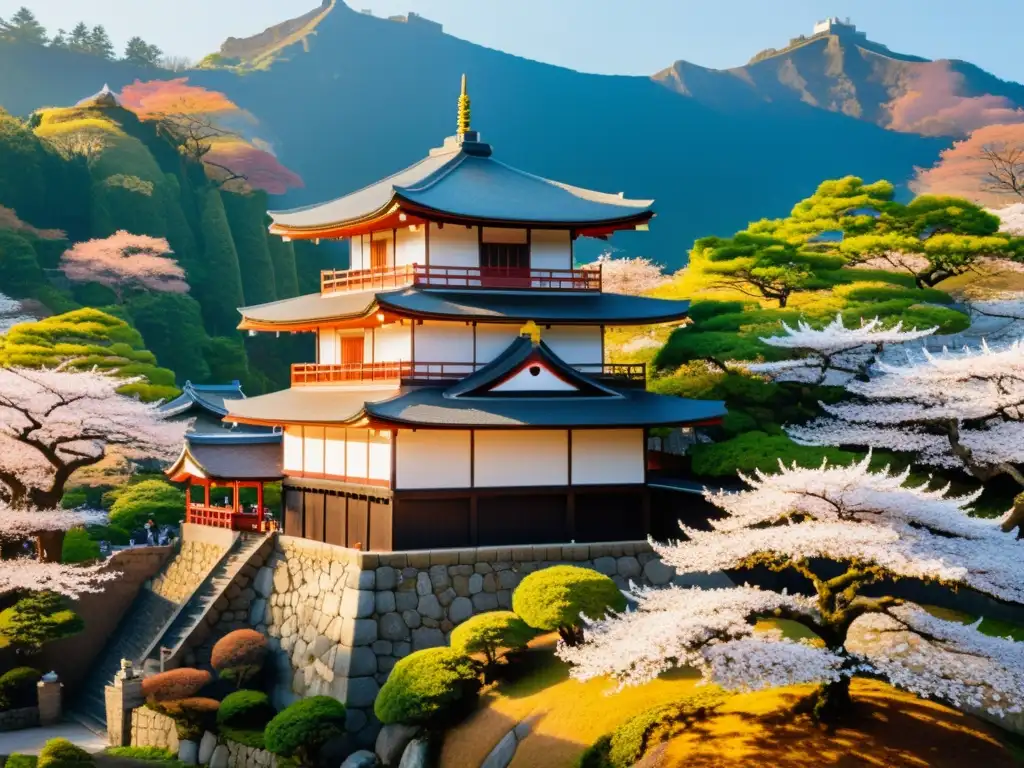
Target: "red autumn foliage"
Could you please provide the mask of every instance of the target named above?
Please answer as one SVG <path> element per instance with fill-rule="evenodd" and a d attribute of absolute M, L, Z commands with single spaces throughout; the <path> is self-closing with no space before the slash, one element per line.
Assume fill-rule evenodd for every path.
<path fill-rule="evenodd" d="M 58 240 L 67 238 L 65 231 L 54 229 L 39 229 L 21 220 L 13 209 L 0 205 L 0 230 L 12 230 L 16 232 L 32 235 L 44 240 Z"/>
<path fill-rule="evenodd" d="M 159 711 L 171 718 L 193 720 L 216 714 L 220 706 L 220 702 L 214 699 L 203 697 L 188 697 L 188 698 L 159 702 Z"/>
<path fill-rule="evenodd" d="M 234 173 L 243 175 L 249 187 L 263 190 L 270 194 L 283 194 L 290 189 L 304 186 L 302 178 L 280 163 L 274 155 L 243 142 L 215 142 L 205 159 L 210 162 L 229 169 Z M 211 173 L 216 177 L 219 169 L 212 166 Z"/>
<path fill-rule="evenodd" d="M 267 638 L 256 630 L 240 629 L 229 633 L 216 642 L 212 650 L 211 657 L 211 665 L 222 677 L 241 680 L 254 674 L 261 668 L 267 653 Z"/>
<path fill-rule="evenodd" d="M 1018 200 L 1012 195 L 993 191 L 987 188 L 986 179 L 992 165 L 980 155 L 985 146 L 1024 147 L 1024 123 L 986 126 L 972 132 L 970 136 L 941 153 L 939 161 L 931 168 L 918 170 L 916 177 L 910 186 L 916 194 L 932 194 L 962 197 L 984 205 L 1001 206 Z"/>
<path fill-rule="evenodd" d="M 160 702 L 170 702 L 194 697 L 211 679 L 210 673 L 205 671 L 191 668 L 181 668 L 149 676 L 144 679 L 142 685 L 142 692 L 147 701 Z"/>
<path fill-rule="evenodd" d="M 188 77 L 169 80 L 137 81 L 124 87 L 121 92 L 121 102 L 124 107 L 135 112 L 143 119 L 161 114 L 191 114 L 236 111 L 240 108 L 221 92 L 212 91 L 202 87 L 188 85 Z"/>

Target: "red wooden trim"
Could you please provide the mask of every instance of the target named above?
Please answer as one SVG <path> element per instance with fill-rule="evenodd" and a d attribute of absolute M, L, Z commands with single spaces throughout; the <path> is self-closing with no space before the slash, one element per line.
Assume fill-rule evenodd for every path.
<path fill-rule="evenodd" d="M 459 289 L 497 288 L 501 289 L 602 291 L 601 268 L 575 269 L 559 269 L 465 266 L 432 266 L 411 264 L 352 270 L 322 270 L 321 275 L 321 294 L 421 285 L 438 288 Z M 478 245 L 482 249 L 482 228 Z"/>
<path fill-rule="evenodd" d="M 299 386 L 323 384 L 332 384 L 350 381 L 383 381 L 399 379 L 408 376 L 412 373 L 412 364 L 406 361 L 384 362 L 367 362 L 351 363 L 329 364 L 318 363 L 314 364 L 296 363 L 291 365 L 291 386 Z M 375 337 L 370 341 L 375 347 Z"/>

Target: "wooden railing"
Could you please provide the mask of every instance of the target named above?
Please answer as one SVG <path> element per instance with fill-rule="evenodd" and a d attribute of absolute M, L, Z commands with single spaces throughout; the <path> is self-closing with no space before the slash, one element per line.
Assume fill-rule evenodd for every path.
<path fill-rule="evenodd" d="M 452 381 L 462 379 L 483 367 L 487 363 L 455 362 L 403 362 L 335 364 L 293 364 L 291 370 L 291 386 L 361 382 L 406 380 L 417 381 Z M 583 364 L 572 366 L 583 373 L 601 379 L 639 386 L 646 385 L 646 365 L 642 363 L 623 364 L 619 363 Z"/>
<path fill-rule="evenodd" d="M 357 381 L 374 381 L 395 380 L 408 376 L 411 370 L 411 364 L 407 362 L 381 362 L 377 363 L 316 364 L 292 364 L 291 369 L 291 382 L 293 386 L 300 385 L 330 384 Z"/>
<path fill-rule="evenodd" d="M 259 532 L 261 523 L 258 514 L 245 514 L 234 511 L 232 507 L 208 506 L 197 503 L 188 503 L 185 520 L 190 523 L 233 530 Z M 271 530 L 273 525 L 271 521 L 263 520 L 263 530 Z"/>
<path fill-rule="evenodd" d="M 601 266 L 582 269 L 556 269 L 438 266 L 412 265 L 362 270 L 325 270 L 321 272 L 321 292 L 325 294 L 354 291 L 393 288 L 411 285 L 453 289 L 506 289 L 591 291 L 600 292 L 602 288 Z"/>

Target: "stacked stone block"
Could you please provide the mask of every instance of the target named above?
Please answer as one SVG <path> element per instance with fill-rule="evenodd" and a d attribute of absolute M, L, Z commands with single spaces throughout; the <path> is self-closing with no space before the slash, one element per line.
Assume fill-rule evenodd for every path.
<path fill-rule="evenodd" d="M 153 592 L 176 604 L 188 598 L 195 590 L 226 551 L 226 547 L 212 543 L 184 540 L 178 554 L 170 562 L 162 573 L 153 580 L 152 587 Z"/>

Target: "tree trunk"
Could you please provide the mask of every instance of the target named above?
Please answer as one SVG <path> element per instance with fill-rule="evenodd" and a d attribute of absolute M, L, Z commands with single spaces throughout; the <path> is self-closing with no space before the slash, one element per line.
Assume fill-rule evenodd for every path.
<path fill-rule="evenodd" d="M 778 297 L 779 305 L 780 308 L 786 308 L 788 300 L 788 295 L 783 295 Z"/>
<path fill-rule="evenodd" d="M 60 562 L 62 558 L 62 548 L 65 535 L 65 531 L 47 531 L 41 532 L 37 535 L 37 550 L 39 559 L 44 562 Z"/>
<path fill-rule="evenodd" d="M 558 630 L 559 635 L 563 642 L 570 647 L 574 647 L 582 644 L 584 640 L 582 627 L 561 626 Z"/>
<path fill-rule="evenodd" d="M 845 676 L 838 681 L 823 684 L 811 697 L 811 713 L 815 720 L 827 726 L 831 727 L 846 718 L 852 709 L 852 700 L 850 694 L 850 677 Z"/>

